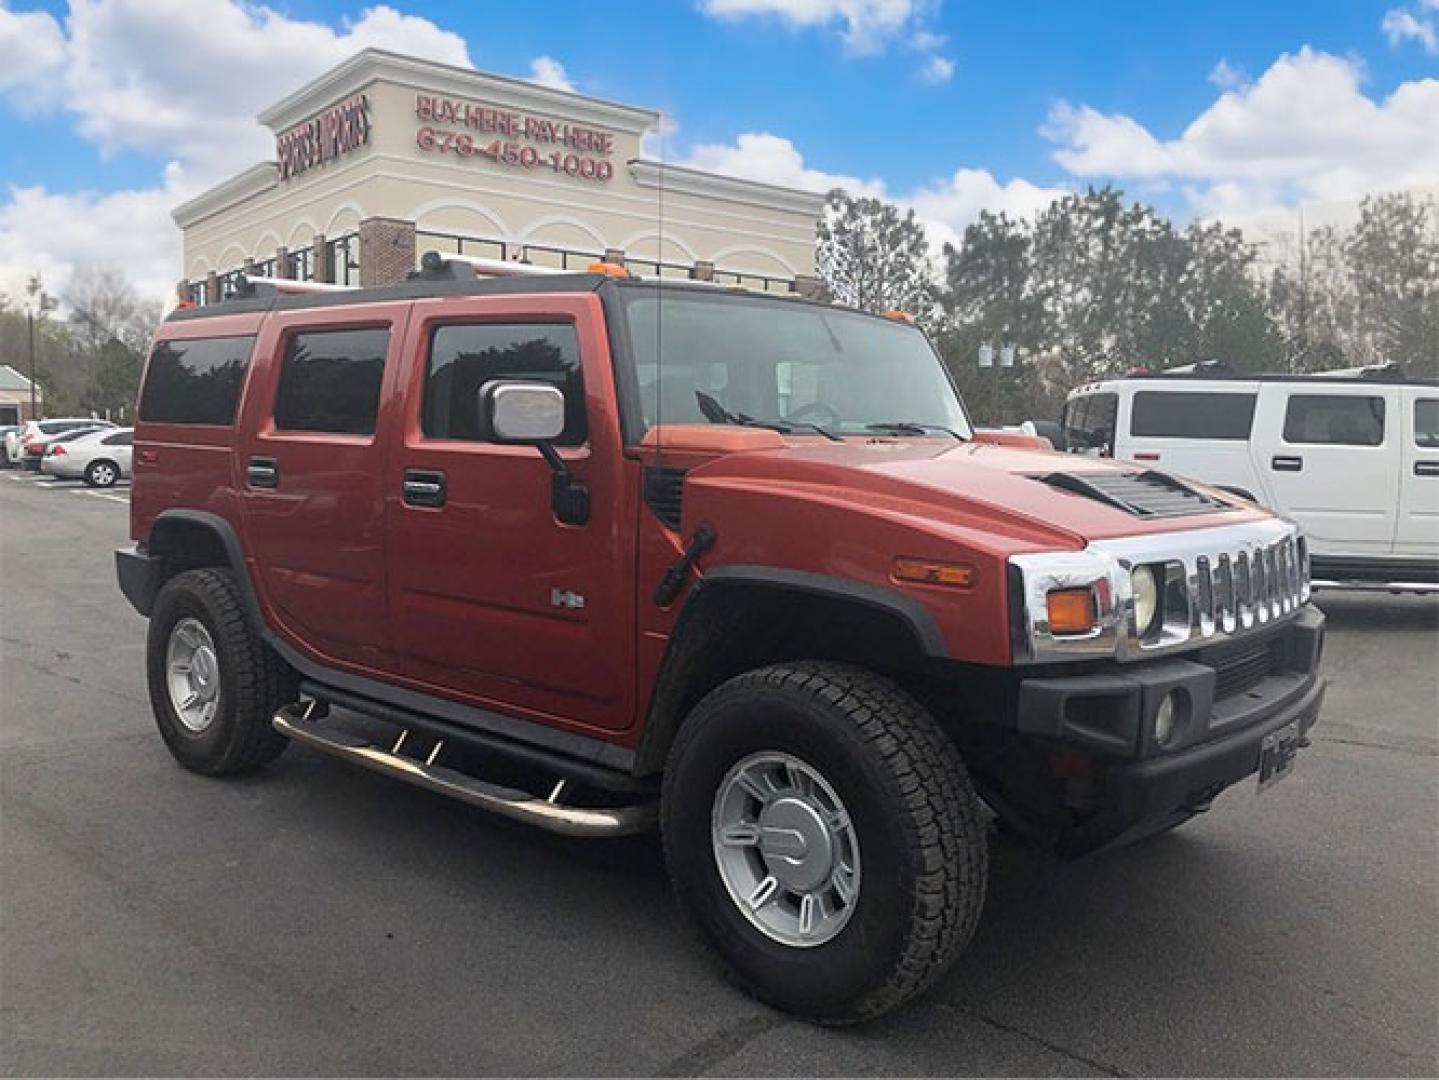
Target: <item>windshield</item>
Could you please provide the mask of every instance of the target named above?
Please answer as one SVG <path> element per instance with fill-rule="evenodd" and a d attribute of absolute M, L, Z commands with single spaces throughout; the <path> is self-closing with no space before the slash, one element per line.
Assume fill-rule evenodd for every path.
<path fill-rule="evenodd" d="M 662 423 L 789 422 L 795 434 L 818 434 L 810 424 L 839 435 L 890 433 L 969 437 L 973 434 L 961 402 L 940 360 L 921 331 L 906 323 L 802 303 L 684 289 L 666 290 L 661 301 L 654 288 L 623 290 L 637 369 L 645 428 Z M 659 340 L 663 342 L 663 372 L 657 362 Z"/>

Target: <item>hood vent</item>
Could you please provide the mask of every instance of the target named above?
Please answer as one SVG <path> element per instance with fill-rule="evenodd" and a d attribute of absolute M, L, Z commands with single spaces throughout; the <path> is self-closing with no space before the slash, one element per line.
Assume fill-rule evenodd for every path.
<path fill-rule="evenodd" d="M 648 466 L 644 474 L 644 499 L 651 511 L 671 530 L 677 531 L 681 528 L 683 482 L 687 469 L 668 466 Z"/>
<path fill-rule="evenodd" d="M 1234 510 L 1233 506 L 1205 494 L 1166 474 L 1152 471 L 1125 473 L 1100 472 L 1083 474 L 1053 473 L 1033 478 L 1050 486 L 1104 503 L 1137 517 L 1149 519 L 1178 517 Z"/>

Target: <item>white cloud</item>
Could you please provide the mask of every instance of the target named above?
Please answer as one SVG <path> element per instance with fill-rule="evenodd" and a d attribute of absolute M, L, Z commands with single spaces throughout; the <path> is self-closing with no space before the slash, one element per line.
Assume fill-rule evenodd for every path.
<path fill-rule="evenodd" d="M 428 21 L 379 4 L 336 27 L 290 18 L 269 8 L 237 0 L 72 0 L 64 25 L 42 12 L 14 12 L 0 0 L 0 93 L 25 112 L 47 110 L 72 117 L 77 131 L 107 156 L 125 149 L 157 154 L 172 161 L 164 182 L 153 188 L 112 193 L 46 191 L 39 188 L 14 188 L 0 195 L 0 265 L 42 268 L 52 288 L 62 288 L 71 267 L 82 262 L 105 261 L 125 266 L 146 287 L 168 295 L 179 272 L 179 235 L 167 211 L 190 195 L 274 154 L 270 134 L 254 120 L 260 110 L 362 49 L 373 46 L 467 67 L 470 61 L 464 40 Z"/>
<path fill-rule="evenodd" d="M 852 195 L 885 199 L 913 209 L 924 226 L 936 254 L 945 242 L 957 244 L 964 228 L 982 211 L 1005 212 L 1013 216 L 1032 216 L 1066 192 L 1061 189 L 1043 188 L 1018 178 L 1003 184 L 986 170 L 961 168 L 948 177 L 906 193 L 891 193 L 880 178 L 861 179 L 808 166 L 800 150 L 789 139 L 769 133 L 745 133 L 730 144 L 705 144 L 695 147 L 681 164 L 764 182 L 825 193 L 838 186 Z"/>
<path fill-rule="evenodd" d="M 809 29 L 839 25 L 841 37 L 847 49 L 856 54 L 870 54 L 882 51 L 891 41 L 903 36 L 923 22 L 931 5 L 922 0 L 700 0 L 701 11 L 718 18 L 774 17 L 793 27 Z"/>
<path fill-rule="evenodd" d="M 1431 55 L 1439 55 L 1439 23 L 1433 16 L 1424 13 L 1439 11 L 1439 0 L 1421 0 L 1415 9 L 1395 8 L 1386 12 L 1381 24 L 1381 28 L 1391 46 L 1398 46 L 1409 40 L 1417 42 L 1425 52 Z"/>
<path fill-rule="evenodd" d="M 855 195 L 884 197 L 884 183 L 877 179 L 865 180 L 811 168 L 805 164 L 802 153 L 789 139 L 769 133 L 743 133 L 731 144 L 702 144 L 694 147 L 680 164 L 751 180 L 823 193 L 840 186 Z"/>
<path fill-rule="evenodd" d="M 0 0 L 0 92 L 9 92 L 21 107 L 30 110 L 41 107 L 51 96 L 48 84 L 61 72 L 65 61 L 65 42 L 63 32 L 54 18 L 45 12 L 13 12 Z"/>
<path fill-rule="evenodd" d="M 1245 72 L 1229 63 L 1227 59 L 1221 58 L 1216 64 L 1209 74 L 1208 81 L 1222 90 L 1228 91 L 1242 88 L 1251 81 Z"/>
<path fill-rule="evenodd" d="M 530 81 L 544 87 L 571 92 L 576 89 L 562 63 L 547 55 L 542 55 L 532 60 Z"/>
<path fill-rule="evenodd" d="M 75 267 L 98 262 L 122 266 L 142 296 L 168 300 L 181 273 L 181 237 L 168 215 L 172 207 L 193 192 L 176 169 L 171 169 L 160 187 L 104 193 L 91 192 L 55 193 L 39 187 L 11 187 L 0 205 L 0 270 L 9 267 L 26 274 L 39 271 L 49 292 L 62 294 Z"/>
<path fill-rule="evenodd" d="M 1374 191 L 1419 185 L 1439 178 L 1439 79 L 1422 79 L 1403 83 L 1382 101 L 1363 92 L 1363 71 L 1357 62 L 1307 48 L 1280 57 L 1255 81 L 1227 91 L 1189 123 L 1177 139 L 1161 139 L 1132 117 L 1058 102 L 1041 131 L 1058 145 L 1053 158 L 1076 177 L 1180 184 L 1193 206 L 1202 213 L 1247 212 L 1303 200 L 1346 200 Z"/>
<path fill-rule="evenodd" d="M 954 74 L 955 64 L 953 60 L 937 55 L 929 57 L 919 70 L 918 76 L 922 82 L 932 85 L 938 85 L 948 82 Z"/>
<path fill-rule="evenodd" d="M 928 28 L 938 11 L 940 0 L 699 0 L 699 9 L 712 17 L 734 21 L 750 18 L 773 18 L 794 29 L 812 29 L 837 28 L 846 53 L 857 56 L 870 56 L 882 53 L 895 43 L 919 55 L 921 61 L 916 73 L 919 80 L 932 86 L 948 82 L 954 71 L 954 61 L 938 54 L 948 39 Z"/>

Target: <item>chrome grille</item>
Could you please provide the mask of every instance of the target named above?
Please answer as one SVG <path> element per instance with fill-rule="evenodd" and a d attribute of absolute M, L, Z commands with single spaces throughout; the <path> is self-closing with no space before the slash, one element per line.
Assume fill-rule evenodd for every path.
<path fill-rule="evenodd" d="M 1230 636 L 1268 624 L 1297 610 L 1308 600 L 1309 587 L 1303 538 L 1291 530 L 1276 539 L 1243 540 L 1228 549 L 1161 559 L 1166 583 L 1184 582 L 1183 590 L 1165 589 L 1162 594 L 1165 608 L 1153 632 L 1143 637 L 1131 635 L 1132 643 L 1144 651 Z M 1187 611 L 1170 610 L 1180 595 Z"/>
<path fill-rule="evenodd" d="M 1294 522 L 1271 516 L 1219 527 L 1161 532 L 1094 542 L 1081 551 L 1028 553 L 1011 556 L 1019 602 L 1015 655 L 1021 662 L 1040 663 L 1105 655 L 1128 662 L 1238 639 L 1297 613 L 1310 596 L 1309 562 L 1304 540 Z M 1083 635 L 1052 634 L 1047 619 L 1047 595 L 1055 589 L 1092 588 L 1098 616 L 1094 629 Z M 1140 566 L 1151 568 L 1157 579 L 1160 611 L 1147 628 L 1135 626 L 1133 571 Z"/>

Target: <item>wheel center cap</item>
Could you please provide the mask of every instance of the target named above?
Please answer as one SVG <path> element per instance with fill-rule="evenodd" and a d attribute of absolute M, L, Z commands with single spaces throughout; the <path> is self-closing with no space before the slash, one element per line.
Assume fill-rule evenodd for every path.
<path fill-rule="evenodd" d="M 758 820 L 760 838 L 759 847 L 768 869 L 781 884 L 794 891 L 802 893 L 809 892 L 824 882 L 830 875 L 833 863 L 833 846 L 830 835 L 818 810 L 802 799 L 788 796 L 777 799 L 765 807 Z"/>

